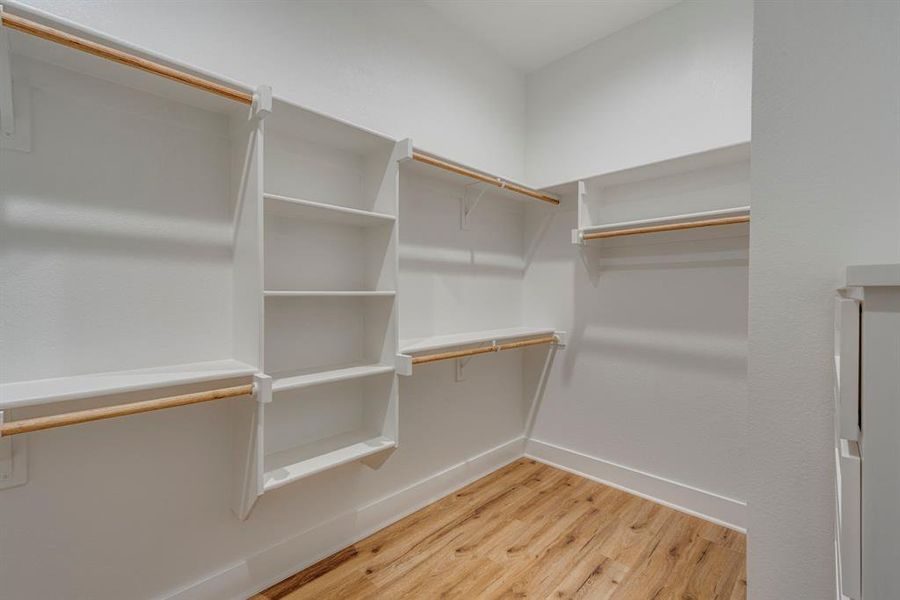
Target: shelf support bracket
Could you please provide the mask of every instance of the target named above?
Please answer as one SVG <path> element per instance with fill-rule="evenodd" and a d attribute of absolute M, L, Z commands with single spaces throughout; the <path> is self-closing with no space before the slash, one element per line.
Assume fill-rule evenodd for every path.
<path fill-rule="evenodd" d="M 395 363 L 395 370 L 398 375 L 407 376 L 412 376 L 412 355 L 398 354 L 397 353 Z"/>
<path fill-rule="evenodd" d="M 464 373 L 464 369 L 472 358 L 470 355 L 469 357 L 459 358 L 455 359 L 455 381 L 458 382 L 464 381 L 465 378 Z"/>
<path fill-rule="evenodd" d="M 271 86 L 261 84 L 253 95 L 251 110 L 252 117 L 261 120 L 268 116 L 272 111 L 272 90 Z"/>
<path fill-rule="evenodd" d="M 556 348 L 564 349 L 567 343 L 568 335 L 566 331 L 555 331 L 554 334 L 557 340 L 555 344 Z"/>
<path fill-rule="evenodd" d="M 27 483 L 27 435 L 0 437 L 0 490 L 15 487 Z M 4 421 L 5 411 L 0 411 L 0 426 Z"/>
<path fill-rule="evenodd" d="M 487 189 L 485 185 L 480 182 L 466 185 L 464 195 L 460 201 L 460 226 L 461 230 L 469 230 L 469 220 L 473 212 L 481 200 Z"/>
<path fill-rule="evenodd" d="M 0 128 L 4 137 L 11 138 L 15 135 L 15 121 L 13 99 L 13 89 L 9 39 L 7 28 L 0 25 Z M 0 5 L 0 21 L 2 21 L 3 9 Z"/>

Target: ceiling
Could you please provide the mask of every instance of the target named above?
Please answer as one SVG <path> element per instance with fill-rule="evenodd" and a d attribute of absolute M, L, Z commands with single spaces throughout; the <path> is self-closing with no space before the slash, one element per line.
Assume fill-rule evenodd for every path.
<path fill-rule="evenodd" d="M 555 60 L 679 2 L 681 0 L 423 0 L 449 20 L 496 50 L 509 64 L 526 73 L 533 71 Z"/>

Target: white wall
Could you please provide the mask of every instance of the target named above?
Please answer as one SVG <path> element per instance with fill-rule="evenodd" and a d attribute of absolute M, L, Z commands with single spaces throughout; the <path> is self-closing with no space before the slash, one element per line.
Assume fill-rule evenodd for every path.
<path fill-rule="evenodd" d="M 536 325 L 549 324 L 570 332 L 571 342 L 552 371 L 530 445 L 536 455 L 586 470 L 599 477 L 739 527 L 746 527 L 745 452 L 748 255 L 747 227 L 707 233 L 677 233 L 590 243 L 583 251 L 570 244 L 570 230 L 576 226 L 576 213 L 560 212 L 547 229 L 530 264 L 526 284 L 526 320 Z M 553 63 L 528 76 L 527 172 L 534 183 L 547 184 L 629 168 L 749 140 L 752 10 L 749 0 L 684 2 Z M 745 161 L 733 166 L 612 186 L 596 179 L 591 216 L 600 223 L 749 205 L 749 164 Z"/>
<path fill-rule="evenodd" d="M 431 364 L 400 384 L 400 446 L 378 472 L 353 463 L 264 495 L 246 523 L 238 520 L 230 512 L 232 422 L 225 402 L 29 435 L 29 482 L 0 493 L 0 596 L 6 598 L 85 599 L 165 597 L 189 587 L 182 597 L 223 598 L 247 595 L 464 483 L 519 456 L 525 411 L 521 356 L 506 352 L 469 365 L 465 382 L 453 382 L 453 363 Z M 521 76 L 422 6 L 404 3 L 269 3 L 33 2 L 86 25 L 248 83 L 271 83 L 280 95 L 393 135 L 413 137 L 417 145 L 515 177 L 521 177 L 524 142 L 524 84 Z M 501 267 L 464 273 L 469 263 L 442 267 L 450 288 L 464 289 L 473 283 L 510 300 L 522 298 L 521 217 L 502 239 L 482 233 L 464 242 L 465 252 L 500 257 Z M 412 228 L 405 231 L 401 253 L 413 256 L 428 240 L 438 251 L 458 233 L 458 204 L 454 196 L 427 198 L 428 216 L 415 212 L 415 196 L 406 195 L 410 222 L 427 229 L 434 218 L 430 240 Z M 463 327 L 478 308 L 436 307 L 435 313 L 449 316 L 435 327 L 478 328 L 482 322 Z M 506 219 L 505 210 L 485 202 L 483 228 Z M 102 399 L 105 404 L 156 397 L 158 391 Z M 506 304 L 503 316 L 517 321 L 522 311 Z M 74 409 L 98 404 L 87 400 Z"/>
<path fill-rule="evenodd" d="M 432 8 L 414 2 L 349 0 L 338 2 L 252 2 L 248 1 L 208 2 L 189 0 L 177 2 L 133 1 L 27 0 L 23 2 L 129 42 L 252 85 L 271 84 L 276 95 L 400 139 L 412 137 L 416 146 L 516 179 L 524 175 L 524 77 L 476 39 L 441 18 Z"/>
<path fill-rule="evenodd" d="M 571 244 L 571 230 L 576 227 L 576 212 L 572 210 L 555 214 L 530 265 L 526 281 L 526 320 L 536 325 L 550 325 L 569 332 L 570 340 L 551 372 L 530 445 L 536 455 L 737 527 L 745 527 L 745 461 L 748 245 L 746 225 L 588 242 L 583 248 Z M 596 189 L 592 212 L 601 223 L 746 205 L 749 200 L 749 163 L 744 161 L 708 170 Z"/>
<path fill-rule="evenodd" d="M 752 5 L 750 0 L 698 0 L 678 4 L 550 64 L 527 76 L 527 130 L 526 173 L 531 182 L 542 187 L 750 140 L 750 81 L 752 42 Z"/>
<path fill-rule="evenodd" d="M 756 2 L 753 99 L 753 216 L 751 242 L 749 374 L 750 380 L 749 429 L 751 460 L 748 472 L 750 593 L 753 600 L 834 598 L 833 539 L 833 489 L 832 299 L 847 264 L 898 262 L 900 255 L 900 4 L 893 2 Z"/>

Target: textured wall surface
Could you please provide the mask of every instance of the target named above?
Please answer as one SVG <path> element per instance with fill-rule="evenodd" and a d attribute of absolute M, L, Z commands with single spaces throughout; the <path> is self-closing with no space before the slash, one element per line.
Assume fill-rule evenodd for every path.
<path fill-rule="evenodd" d="M 411 136 L 417 146 L 517 179 L 524 175 L 524 77 L 485 46 L 440 17 L 432 8 L 412 2 L 347 0 L 339 2 L 208 2 L 193 0 L 176 2 L 95 0 L 25 0 L 27 4 L 141 46 L 252 85 L 269 84 L 277 96 L 401 139 Z"/>
<path fill-rule="evenodd" d="M 752 3 L 748 0 L 705 0 L 680 3 L 562 58 L 527 76 L 527 131 L 526 174 L 536 185 L 550 185 L 747 141 L 750 137 L 750 88 L 752 53 Z"/>
<path fill-rule="evenodd" d="M 750 257 L 749 434 L 751 452 L 748 478 L 750 591 L 752 600 L 820 600 L 834 597 L 833 497 L 833 293 L 842 284 L 844 267 L 849 264 L 897 262 L 900 258 L 900 33 L 900 4 L 893 2 L 760 2 L 756 3 L 753 96 L 753 214 Z"/>

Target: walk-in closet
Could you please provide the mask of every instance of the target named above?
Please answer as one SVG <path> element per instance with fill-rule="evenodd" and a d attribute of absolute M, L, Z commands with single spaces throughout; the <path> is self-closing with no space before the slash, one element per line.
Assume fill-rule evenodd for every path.
<path fill-rule="evenodd" d="M 900 3 L 731 0 L 459 0 L 233 1 L 11 0 L 0 5 L 0 600 L 396 600 L 532 598 L 618 600 L 892 600 L 900 596 L 897 423 L 900 419 L 900 76 Z"/>

